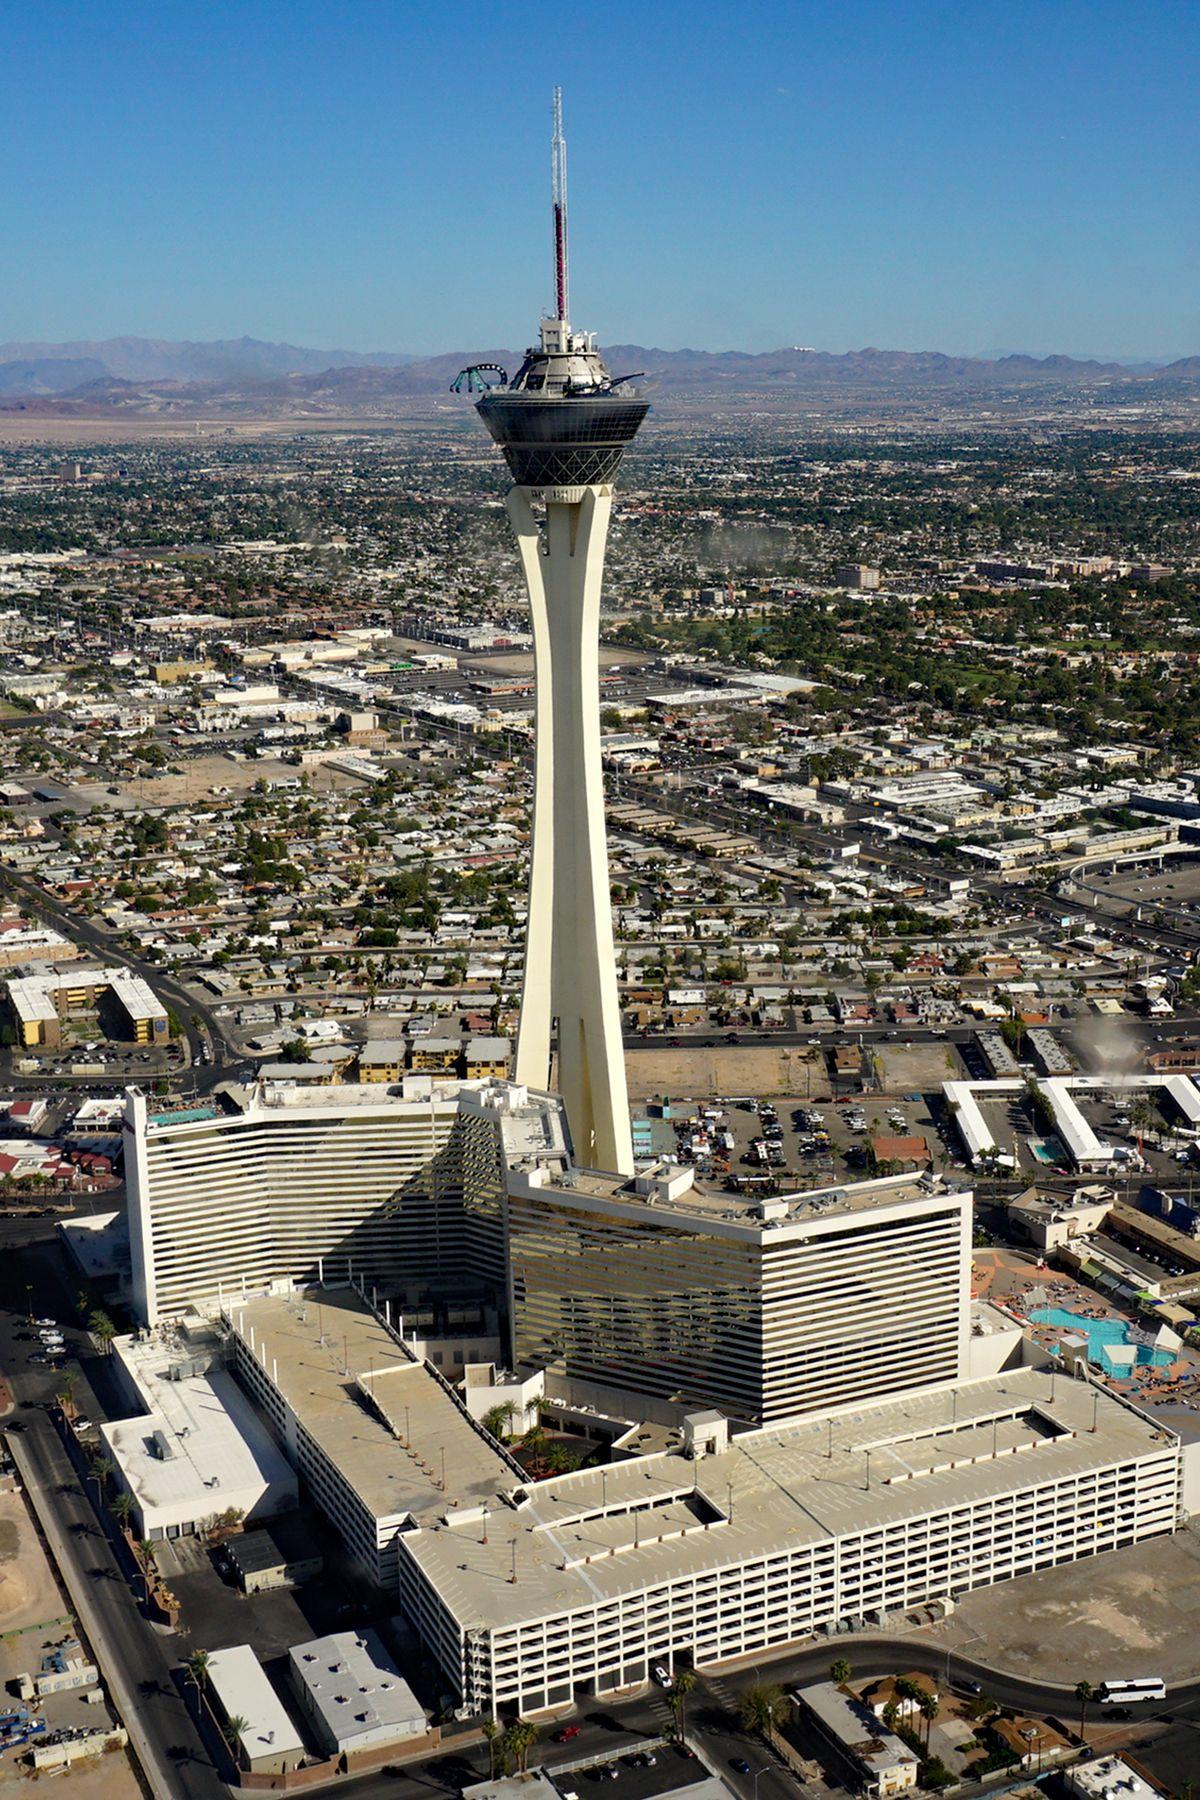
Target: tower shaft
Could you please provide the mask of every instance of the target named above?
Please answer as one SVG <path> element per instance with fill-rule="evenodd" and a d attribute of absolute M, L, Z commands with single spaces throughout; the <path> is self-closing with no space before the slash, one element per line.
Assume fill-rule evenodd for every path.
<path fill-rule="evenodd" d="M 571 489 L 572 499 L 546 499 L 544 526 L 539 528 L 528 487 L 515 486 L 507 498 L 508 513 L 518 540 L 531 609 L 536 663 L 535 784 L 526 951 L 515 1072 L 517 1080 L 539 1088 L 548 1085 L 552 1025 L 558 1018 L 558 1079 L 579 1162 L 621 1174 L 634 1171 L 611 916 L 599 722 L 599 613 L 605 549 L 612 499 L 609 483 Z"/>

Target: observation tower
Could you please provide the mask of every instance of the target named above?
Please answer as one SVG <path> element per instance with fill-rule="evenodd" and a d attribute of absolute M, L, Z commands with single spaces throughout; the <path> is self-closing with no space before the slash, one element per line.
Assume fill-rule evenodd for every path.
<path fill-rule="evenodd" d="M 559 88 L 555 90 L 552 146 L 555 314 L 541 321 L 539 345 L 529 349 L 513 380 L 494 367 L 464 370 L 454 386 L 486 389 L 476 407 L 514 477 L 506 507 L 516 535 L 531 609 L 535 654 L 535 775 L 528 922 L 515 1079 L 539 1089 L 549 1084 L 552 1024 L 557 1021 L 558 1079 L 579 1164 L 632 1174 L 633 1162 L 611 917 L 599 724 L 599 613 L 606 541 L 616 476 L 624 453 L 650 407 L 608 372 L 592 334 L 573 331 L 569 314 L 566 155 Z"/>

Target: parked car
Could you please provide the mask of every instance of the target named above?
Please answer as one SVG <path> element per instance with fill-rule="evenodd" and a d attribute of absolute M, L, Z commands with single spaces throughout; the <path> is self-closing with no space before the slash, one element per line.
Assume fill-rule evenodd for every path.
<path fill-rule="evenodd" d="M 555 1741 L 564 1743 L 572 1740 L 580 1735 L 581 1727 L 576 1724 L 571 1724 L 564 1727 L 555 1734 Z"/>

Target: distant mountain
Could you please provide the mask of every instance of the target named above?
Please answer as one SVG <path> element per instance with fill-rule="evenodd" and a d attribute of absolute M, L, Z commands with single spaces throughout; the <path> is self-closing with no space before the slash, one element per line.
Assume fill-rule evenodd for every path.
<path fill-rule="evenodd" d="M 67 392 L 106 375 L 105 365 L 94 358 L 48 356 L 0 362 L 0 394 L 44 395 Z"/>
<path fill-rule="evenodd" d="M 93 377 L 140 381 L 237 381 L 291 374 L 314 374 L 329 368 L 358 366 L 399 367 L 414 359 L 407 353 L 327 351 L 249 338 L 192 342 L 123 337 L 104 340 L 67 343 L 0 343 L 0 362 L 61 363 L 79 360 L 94 365 L 93 374 L 80 376 L 73 386 Z"/>
<path fill-rule="evenodd" d="M 0 408 L 82 418 L 118 415 L 176 417 L 380 417 L 406 401 L 445 395 L 458 371 L 471 362 L 492 362 L 514 373 L 523 352 L 492 348 L 454 351 L 430 357 L 385 353 L 324 352 L 246 338 L 212 343 L 178 343 L 140 339 L 53 345 L 0 344 Z M 1021 354 L 984 358 L 872 348 L 837 354 L 794 346 L 766 352 L 675 350 L 618 343 L 605 348 L 614 375 L 641 373 L 655 381 L 664 398 L 757 396 L 820 407 L 945 409 L 974 404 L 990 395 L 1072 404 L 1072 396 L 1086 394 L 1088 404 L 1200 395 L 1200 356 L 1151 369 L 1061 355 L 1039 358 Z"/>

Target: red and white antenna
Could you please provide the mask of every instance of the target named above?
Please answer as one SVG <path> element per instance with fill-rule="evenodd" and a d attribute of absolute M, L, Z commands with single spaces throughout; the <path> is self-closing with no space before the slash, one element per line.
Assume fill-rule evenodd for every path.
<path fill-rule="evenodd" d="M 567 220 L 567 172 L 566 147 L 562 124 L 562 89 L 555 86 L 553 98 L 552 187 L 554 226 L 555 287 L 557 318 L 569 324 L 569 286 Z"/>

